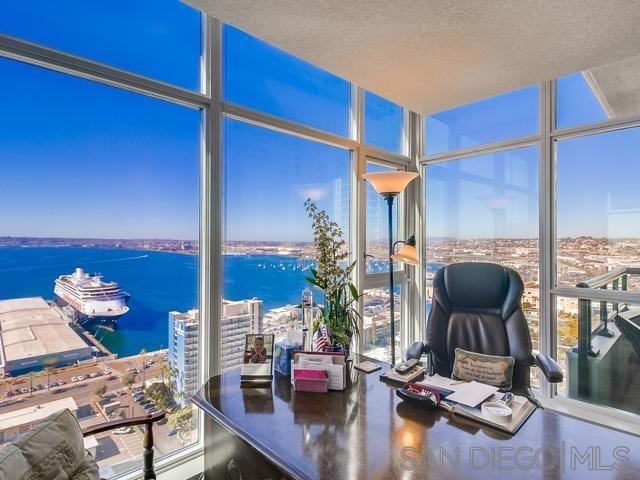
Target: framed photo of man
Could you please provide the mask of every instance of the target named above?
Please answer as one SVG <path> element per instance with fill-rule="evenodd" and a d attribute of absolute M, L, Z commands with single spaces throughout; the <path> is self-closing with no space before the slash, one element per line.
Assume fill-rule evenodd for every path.
<path fill-rule="evenodd" d="M 245 345 L 243 355 L 243 361 L 241 373 L 241 382 L 258 383 L 270 382 L 273 377 L 274 334 L 247 334 L 245 337 Z"/>

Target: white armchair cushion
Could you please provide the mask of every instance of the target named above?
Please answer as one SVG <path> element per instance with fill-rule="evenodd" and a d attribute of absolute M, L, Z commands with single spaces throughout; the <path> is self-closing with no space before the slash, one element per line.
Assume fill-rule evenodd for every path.
<path fill-rule="evenodd" d="M 75 416 L 66 409 L 52 415 L 27 432 L 21 435 L 10 444 L 0 451 L 0 480 L 99 480 L 99 474 L 97 465 L 89 453 L 84 449 L 82 433 Z"/>

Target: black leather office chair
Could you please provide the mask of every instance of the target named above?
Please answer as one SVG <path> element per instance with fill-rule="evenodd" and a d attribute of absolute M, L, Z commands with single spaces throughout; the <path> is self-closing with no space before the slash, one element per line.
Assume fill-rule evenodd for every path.
<path fill-rule="evenodd" d="M 530 334 L 521 304 L 521 299 L 524 288 L 523 282 L 517 271 L 491 263 L 458 263 L 441 268 L 435 275 L 433 281 L 433 300 L 428 320 L 426 342 L 417 342 L 407 350 L 406 358 L 420 358 L 424 352 L 429 355 L 432 372 L 449 378 L 453 368 L 455 349 L 460 348 L 478 353 L 504 356 L 509 355 L 515 357 L 512 385 L 512 392 L 530 397 L 530 366 L 538 366 L 549 382 L 556 383 L 562 381 L 563 375 L 558 364 L 550 357 L 540 354 L 533 356 Z"/>

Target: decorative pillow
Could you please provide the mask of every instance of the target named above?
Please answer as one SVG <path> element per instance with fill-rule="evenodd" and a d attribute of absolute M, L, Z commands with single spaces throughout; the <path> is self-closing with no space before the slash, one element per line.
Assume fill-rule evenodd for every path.
<path fill-rule="evenodd" d="M 99 480 L 99 474 L 97 465 L 88 452 L 84 448 L 82 434 L 76 419 L 69 410 L 65 409 L 52 415 L 25 433 L 16 438 L 11 444 L 0 450 L 0 479 L 31 480 Z"/>
<path fill-rule="evenodd" d="M 462 380 L 475 381 L 498 387 L 505 390 L 510 390 L 512 386 L 513 369 L 515 361 L 514 357 L 510 356 L 498 356 L 481 354 L 464 350 L 456 347 L 454 364 L 452 374 L 452 378 Z"/>

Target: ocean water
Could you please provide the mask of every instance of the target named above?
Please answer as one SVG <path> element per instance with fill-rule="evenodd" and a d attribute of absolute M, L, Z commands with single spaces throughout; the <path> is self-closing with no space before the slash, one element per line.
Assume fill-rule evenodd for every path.
<path fill-rule="evenodd" d="M 113 352 L 123 356 L 137 354 L 143 348 L 149 351 L 167 347 L 168 331 L 168 311 L 184 311 L 198 306 L 198 257 L 187 254 L 120 249 L 67 247 L 0 247 L 0 300 L 21 297 L 40 296 L 47 300 L 53 300 L 54 281 L 59 275 L 72 273 L 77 266 L 90 273 L 101 273 L 106 281 L 117 281 L 131 296 L 129 303 L 130 311 L 119 319 L 117 329 L 112 332 L 102 329 L 92 329 L 100 341 Z M 241 300 L 257 297 L 263 301 L 263 311 L 289 304 L 300 304 L 301 293 L 307 284 L 305 277 L 310 275 L 310 261 L 290 256 L 270 255 L 223 256 L 223 297 L 229 300 Z M 429 264 L 426 271 L 435 271 L 441 264 Z M 384 261 L 374 267 L 377 271 L 384 266 Z M 315 301 L 321 301 L 317 291 Z"/>
<path fill-rule="evenodd" d="M 116 332 L 96 329 L 96 337 L 112 351 L 122 356 L 136 354 L 143 348 L 150 350 L 166 348 L 168 335 L 168 312 L 174 310 L 185 311 L 198 305 L 198 260 L 196 256 L 177 253 L 130 250 L 69 247 L 0 247 L 0 299 L 34 296 L 41 296 L 48 300 L 53 299 L 54 280 L 60 275 L 72 273 L 77 266 L 90 273 L 102 273 L 105 281 L 117 281 L 131 296 L 129 303 L 130 311 L 119 320 Z M 309 275 L 309 262 L 294 257 L 273 255 L 248 255 L 244 256 L 225 256 L 223 268 L 224 298 L 234 300 L 257 297 L 264 301 L 264 311 L 290 303 L 299 303 L 301 292 L 307 282 L 303 278 Z"/>

